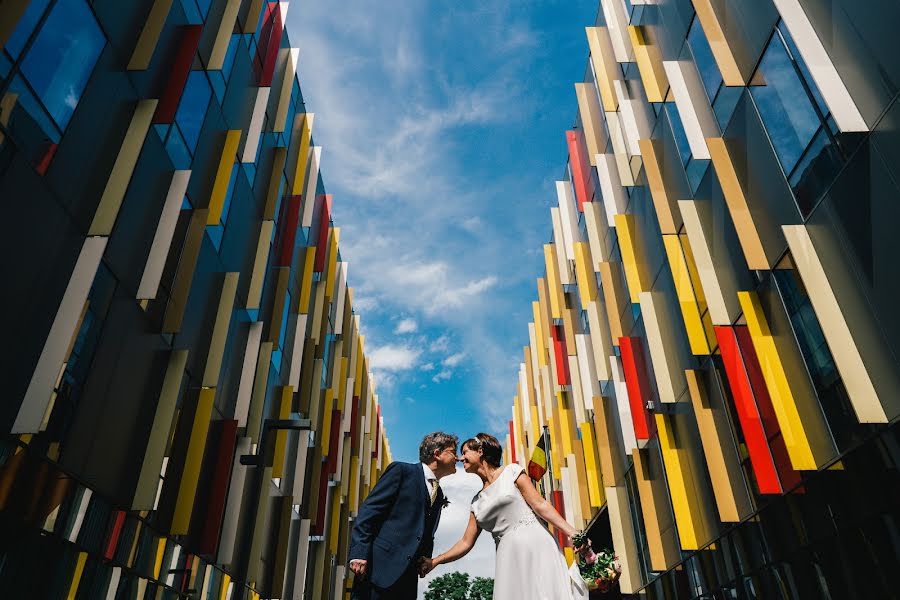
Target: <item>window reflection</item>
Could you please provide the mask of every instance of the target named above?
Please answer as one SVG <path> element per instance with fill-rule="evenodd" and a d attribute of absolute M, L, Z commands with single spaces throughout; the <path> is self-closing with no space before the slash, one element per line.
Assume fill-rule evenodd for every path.
<path fill-rule="evenodd" d="M 4 48 L 14 60 L 18 58 L 20 54 L 47 7 L 49 0 L 33 0 L 29 4 L 26 10 L 21 16 L 15 29 L 9 38 Z"/>
<path fill-rule="evenodd" d="M 53 7 L 44 24 L 28 51 L 20 69 L 59 128 L 63 131 L 72 116 L 106 41 L 91 11 L 83 0 L 59 0 Z"/>
<path fill-rule="evenodd" d="M 696 64 L 708 96 L 711 101 L 715 98 L 723 80 L 716 63 L 707 39 L 698 18 L 695 17 L 688 34 L 688 42 Z"/>
<path fill-rule="evenodd" d="M 181 131 L 185 143 L 191 154 L 195 151 L 212 93 L 209 81 L 203 71 L 192 71 L 189 75 L 176 115 L 175 120 Z"/>

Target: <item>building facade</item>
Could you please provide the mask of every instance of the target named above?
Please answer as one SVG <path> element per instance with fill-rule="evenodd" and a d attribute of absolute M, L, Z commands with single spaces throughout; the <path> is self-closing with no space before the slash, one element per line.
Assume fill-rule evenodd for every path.
<path fill-rule="evenodd" d="M 331 202 L 319 173 L 320 148 L 312 143 L 313 114 L 306 111 L 296 74 L 299 50 L 291 47 L 283 24 L 290 3 L 258 0 L 11 0 L 0 5 L 0 178 L 4 333 L 0 438 L 0 595 L 35 598 L 343 598 L 347 588 L 346 551 L 353 514 L 391 457 L 339 243 L 340 230 L 331 222 Z"/>
<path fill-rule="evenodd" d="M 895 33 L 900 27 L 900 4 L 833 0 L 601 0 L 595 23 L 585 29 L 585 77 L 574 85 L 578 109 L 573 128 L 566 132 L 569 159 L 557 187 L 558 205 L 551 209 L 552 239 L 544 248 L 545 272 L 539 280 L 510 423 L 506 459 L 526 464 L 543 431 L 548 432 L 551 461 L 542 488 L 577 526 L 589 526 L 594 541 L 614 548 L 624 566 L 618 592 L 656 598 L 894 598 L 900 588 L 900 319 L 897 312 L 900 198 L 900 62 Z"/>

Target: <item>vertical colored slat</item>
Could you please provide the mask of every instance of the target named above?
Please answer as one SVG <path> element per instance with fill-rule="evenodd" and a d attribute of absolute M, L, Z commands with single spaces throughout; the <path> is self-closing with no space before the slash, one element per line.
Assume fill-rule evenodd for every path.
<path fill-rule="evenodd" d="M 179 31 L 180 35 L 179 47 L 174 61 L 168 67 L 168 78 L 158 103 L 152 120 L 152 124 L 172 123 L 173 121 L 189 75 L 193 61 L 196 55 L 202 30 L 202 25 L 187 25 L 181 27 Z"/>
<path fill-rule="evenodd" d="M 127 66 L 127 70 L 146 70 L 149 66 L 172 5 L 173 0 L 155 0 L 150 10 L 144 25 L 136 43 L 135 48 Z"/>
<path fill-rule="evenodd" d="M 278 245 L 280 249 L 275 266 L 283 267 L 287 267 L 291 266 L 294 248 L 299 221 L 301 198 L 300 196 L 291 196 L 285 208 L 286 214 L 281 220 L 281 230 L 279 233 Z"/>
<path fill-rule="evenodd" d="M 182 535 L 188 533 L 204 450 L 206 443 L 216 389 L 205 388 L 200 390 L 192 425 L 180 483 L 177 496 L 176 505 L 170 532 L 174 535 Z"/>
<path fill-rule="evenodd" d="M 223 144 L 222 151 L 216 173 L 208 207 L 207 225 L 218 225 L 221 220 L 224 204 L 236 158 L 242 130 L 228 130 Z"/>
<path fill-rule="evenodd" d="M 616 230 L 619 237 L 619 242 L 631 303 L 639 303 L 639 293 L 650 291 L 651 283 L 641 242 L 638 237 L 637 225 L 634 215 L 619 214 L 615 215 Z"/>
<path fill-rule="evenodd" d="M 215 554 L 223 519 L 228 484 L 236 444 L 237 420 L 225 420 L 220 422 L 221 432 L 217 449 L 209 495 L 209 502 L 203 509 L 205 513 L 205 520 L 199 545 L 198 552 L 204 554 Z"/>
<path fill-rule="evenodd" d="M 641 337 L 623 337 L 619 340 L 622 361 L 635 435 L 639 446 L 656 436 L 656 425 L 647 406 L 652 400 L 645 357 Z"/>
<path fill-rule="evenodd" d="M 583 212 L 583 203 L 591 201 L 594 193 L 590 169 L 590 163 L 587 158 L 585 145 L 584 134 L 582 130 L 567 130 L 566 135 L 571 171 L 576 192 L 577 204 L 579 212 Z"/>

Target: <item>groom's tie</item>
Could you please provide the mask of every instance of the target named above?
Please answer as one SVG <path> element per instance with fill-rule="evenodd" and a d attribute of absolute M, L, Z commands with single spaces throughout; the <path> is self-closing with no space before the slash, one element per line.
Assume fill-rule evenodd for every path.
<path fill-rule="evenodd" d="M 434 506 L 433 505 L 437 496 L 438 491 L 439 487 L 439 482 L 436 478 L 428 481 L 431 486 L 430 501 L 430 506 Z"/>

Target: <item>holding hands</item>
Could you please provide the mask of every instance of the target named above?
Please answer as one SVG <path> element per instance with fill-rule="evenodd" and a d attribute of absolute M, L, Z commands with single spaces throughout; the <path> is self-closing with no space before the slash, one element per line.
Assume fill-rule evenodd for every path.
<path fill-rule="evenodd" d="M 435 565 L 433 559 L 428 557 L 420 557 L 418 561 L 417 570 L 420 578 L 422 578 L 434 569 Z"/>

